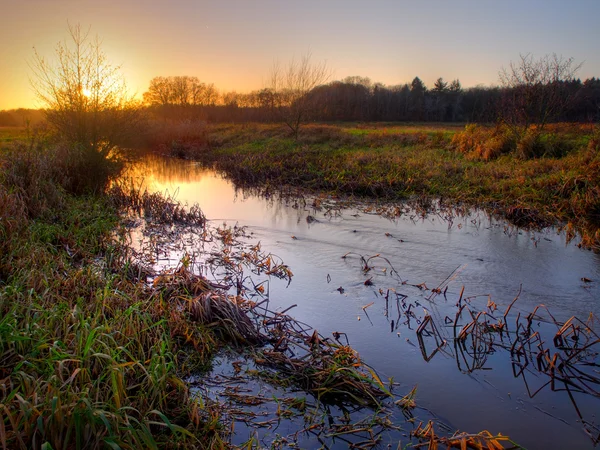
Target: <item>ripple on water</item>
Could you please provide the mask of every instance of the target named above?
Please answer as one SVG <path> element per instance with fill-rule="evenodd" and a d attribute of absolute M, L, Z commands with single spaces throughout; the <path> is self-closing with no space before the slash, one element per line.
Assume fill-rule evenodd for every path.
<path fill-rule="evenodd" d="M 584 434 L 567 394 L 546 389 L 530 400 L 522 380 L 513 377 L 510 358 L 506 352 L 490 354 L 486 367 L 493 369 L 466 374 L 458 369 L 456 360 L 440 353 L 428 363 L 423 360 L 414 333 L 417 323 L 391 330 L 391 319 L 396 320 L 396 303 L 390 301 L 387 310 L 379 289 L 393 288 L 415 303 L 420 318 L 424 315 L 423 306 L 440 318 L 453 315 L 460 290 L 465 286 L 465 296 L 483 295 L 474 302 L 486 302 L 488 293 L 502 312 L 523 286 L 512 313 L 526 315 L 539 303 L 545 304 L 560 321 L 576 315 L 585 319 L 590 312 L 600 317 L 600 256 L 566 244 L 565 237 L 552 230 L 536 233 L 516 230 L 479 212 L 463 218 L 455 218 L 451 226 L 438 216 L 415 220 L 405 216 L 393 221 L 354 210 L 343 211 L 339 217 L 325 217 L 322 212 L 236 192 L 231 184 L 216 174 L 185 161 L 148 157 L 134 165 L 130 173 L 142 175 L 152 190 L 178 192 L 178 200 L 189 203 L 199 203 L 208 218 L 214 221 L 247 226 L 264 249 L 281 257 L 295 274 L 290 286 L 274 281 L 270 285 L 271 304 L 282 309 L 298 304 L 290 313 L 328 336 L 333 331 L 347 331 L 351 343 L 368 363 L 385 376 L 392 376 L 406 389 L 418 383 L 417 401 L 461 430 L 475 432 L 486 429 L 493 433 L 502 432 L 529 448 L 591 448 L 591 442 Z M 446 280 L 457 268 L 461 269 L 448 285 L 448 300 L 439 295 L 433 305 L 425 299 L 432 293 L 413 286 L 424 282 L 430 290 Z M 372 271 L 364 274 L 359 256 L 340 257 L 350 251 L 367 257 L 377 254 L 386 257 L 400 276 L 391 276 L 389 264 L 381 259 L 376 260 Z M 598 408 L 598 399 L 578 396 L 578 406 L 590 417 Z M 310 213 L 318 220 L 309 224 L 306 218 Z M 366 287 L 364 281 L 370 276 L 374 284 Z M 591 279 L 591 283 L 582 282 L 582 276 Z"/>

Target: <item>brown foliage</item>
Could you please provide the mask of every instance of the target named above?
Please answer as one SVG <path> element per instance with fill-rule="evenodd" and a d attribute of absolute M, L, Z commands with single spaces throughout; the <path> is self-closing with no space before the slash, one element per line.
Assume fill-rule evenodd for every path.
<path fill-rule="evenodd" d="M 510 152 L 514 149 L 515 142 L 510 135 L 503 129 L 499 127 L 491 128 L 471 124 L 466 126 L 464 131 L 457 133 L 453 136 L 451 144 L 454 149 L 475 159 L 491 160 Z"/>

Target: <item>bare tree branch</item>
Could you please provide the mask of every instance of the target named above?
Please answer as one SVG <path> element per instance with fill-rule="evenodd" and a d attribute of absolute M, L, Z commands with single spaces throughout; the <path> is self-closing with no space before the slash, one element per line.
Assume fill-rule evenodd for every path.
<path fill-rule="evenodd" d="M 319 63 L 312 63 L 311 54 L 307 53 L 298 60 L 292 59 L 288 66 L 282 68 L 278 62 L 274 63 L 270 76 L 270 90 L 272 94 L 271 102 L 277 115 L 290 129 L 293 135 L 297 138 L 301 124 L 308 120 L 313 106 L 313 102 L 308 94 L 316 87 L 325 83 L 331 76 L 331 71 L 325 62 Z"/>
<path fill-rule="evenodd" d="M 58 43 L 55 52 L 55 61 L 51 61 L 40 55 L 34 48 L 34 55 L 30 65 L 33 74 L 30 81 L 37 96 L 46 107 L 47 121 L 65 141 L 100 153 L 105 156 L 120 140 L 133 131 L 140 118 L 138 105 L 128 93 L 125 82 L 120 72 L 120 67 L 111 65 L 101 47 L 99 38 L 90 39 L 90 30 L 82 31 L 80 25 L 69 26 L 69 40 Z"/>

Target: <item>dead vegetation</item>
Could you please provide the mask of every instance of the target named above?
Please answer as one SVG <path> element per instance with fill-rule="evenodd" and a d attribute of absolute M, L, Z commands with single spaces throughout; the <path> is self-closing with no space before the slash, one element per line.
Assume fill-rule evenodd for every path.
<path fill-rule="evenodd" d="M 477 434 L 470 434 L 462 432 L 458 432 L 449 437 L 440 435 L 436 435 L 433 422 L 429 421 L 424 427 L 422 423 L 411 433 L 421 441 L 411 448 L 426 448 L 430 450 L 435 450 L 442 446 L 448 449 L 454 448 L 465 449 L 488 450 L 500 450 L 521 448 L 513 442 L 506 436 L 500 434 L 493 435 L 487 431 L 483 431 Z M 510 445 L 506 448 L 505 444 Z"/>
<path fill-rule="evenodd" d="M 359 259 L 361 275 L 372 271 L 379 273 L 384 269 L 397 281 L 394 288 L 377 288 L 375 295 L 385 301 L 384 312 L 393 332 L 398 332 L 400 325 L 405 330 L 412 330 L 416 336 L 423 359 L 429 363 L 435 356 L 455 359 L 458 370 L 464 373 L 472 373 L 492 368 L 489 362 L 490 356 L 498 352 L 506 352 L 510 355 L 512 375 L 522 380 L 529 398 L 534 398 L 545 389 L 566 394 L 583 429 L 595 445 L 600 444 L 600 429 L 594 416 L 586 415 L 578 405 L 579 394 L 600 400 L 600 321 L 592 313 L 584 320 L 574 316 L 563 322 L 557 320 L 545 305 L 539 305 L 530 312 L 515 311 L 521 290 L 503 312 L 488 295 L 467 297 L 463 287 L 457 297 L 448 292 L 448 286 L 465 267 L 459 267 L 435 288 L 430 290 L 424 283 L 414 284 L 402 279 L 388 260 L 378 255 L 371 256 L 355 255 Z M 433 425 L 429 424 L 415 434 L 434 447 L 442 443 L 449 448 L 499 448 L 499 441 L 509 441 L 505 436 L 493 436 L 486 432 L 475 435 L 461 434 L 440 437 L 433 434 Z M 429 293 L 424 299 L 412 298 L 398 290 L 404 286 L 410 286 Z M 396 403 L 408 407 L 413 406 L 414 391 Z M 445 315 L 439 311 L 452 309 L 451 304 L 456 312 Z M 341 257 L 345 259 L 353 255 L 349 253 Z M 407 337 L 406 342 L 413 345 Z M 363 306 L 364 314 L 369 317 Z"/>
<path fill-rule="evenodd" d="M 150 291 L 151 299 L 168 318 L 172 332 L 185 345 L 190 345 L 202 354 L 211 354 L 201 330 L 207 330 L 217 337 L 217 342 L 227 342 L 252 368 L 242 373 L 240 363 L 234 364 L 234 373 L 221 384 L 209 379 L 206 385 L 220 386 L 233 409 L 218 409 L 223 420 L 241 420 L 253 429 L 269 428 L 274 422 L 261 420 L 262 415 L 253 409 L 268 403 L 266 398 L 251 393 L 245 394 L 238 388 L 228 388 L 230 382 L 242 383 L 242 379 L 256 377 L 286 389 L 298 389 L 311 395 L 318 405 L 330 405 L 341 408 L 373 408 L 375 412 L 368 421 L 355 419 L 329 425 L 323 420 L 303 425 L 302 432 L 323 438 L 347 439 L 354 448 L 373 448 L 380 443 L 383 434 L 400 430 L 398 420 L 391 417 L 395 405 L 409 419 L 416 406 L 416 387 L 397 401 L 391 390 L 392 383 L 384 382 L 372 368 L 365 364 L 350 346 L 344 333 L 337 332 L 331 337 L 323 336 L 309 326 L 292 318 L 287 312 L 296 305 L 282 311 L 270 309 L 269 278 L 277 278 L 289 283 L 294 274 L 277 256 L 264 252 L 259 244 L 248 243 L 249 237 L 244 227 L 196 225 L 197 216 L 191 215 L 188 220 L 178 220 L 179 215 L 172 215 L 169 222 L 159 221 L 162 227 L 168 224 L 167 239 L 156 238 L 156 228 L 147 225 L 141 228 L 142 235 L 130 246 L 132 263 L 140 267 L 161 267 L 161 260 L 172 265 L 176 254 L 180 261 L 172 269 L 148 271 L 144 277 Z M 409 321 L 418 319 L 416 311 L 405 296 L 390 289 L 386 295 L 386 312 L 396 302 L 398 327 L 402 315 Z M 343 258 L 358 258 L 364 275 L 377 270 L 378 264 L 387 264 L 389 274 L 405 284 L 388 259 L 380 255 L 366 256 L 349 253 Z M 145 211 L 137 207 L 143 197 L 134 192 L 131 198 L 121 189 L 115 189 L 116 198 L 124 211 Z M 297 420 L 303 413 L 290 407 L 283 412 L 277 404 L 277 421 L 287 418 Z M 418 335 L 425 334 L 426 324 L 419 327 Z M 413 435 L 417 442 L 426 436 L 418 433 Z M 297 437 L 284 438 L 293 443 Z M 415 286 L 426 291 L 426 285 Z M 145 215 L 158 218 L 162 215 Z M 253 437 L 248 442 L 257 442 Z"/>

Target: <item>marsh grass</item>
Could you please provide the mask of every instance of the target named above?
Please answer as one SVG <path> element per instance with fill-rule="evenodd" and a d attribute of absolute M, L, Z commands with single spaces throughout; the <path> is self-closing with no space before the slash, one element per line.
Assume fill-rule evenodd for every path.
<path fill-rule="evenodd" d="M 382 201 L 401 201 L 409 199 L 440 199 L 443 203 L 482 208 L 499 215 L 520 226 L 537 228 L 553 224 L 566 226 L 570 237 L 581 235 L 581 246 L 600 250 L 600 188 L 597 170 L 600 159 L 597 148 L 598 133 L 588 126 L 561 124 L 549 125 L 541 135 L 533 130 L 518 143 L 502 128 L 471 126 L 462 131 L 456 126 L 438 127 L 357 124 L 341 125 L 311 125 L 304 127 L 297 141 L 286 136 L 280 127 L 273 125 L 246 124 L 242 125 L 214 125 L 208 133 L 210 144 L 202 151 L 194 154 L 194 158 L 226 174 L 240 187 L 260 187 L 268 191 L 286 186 L 310 192 L 325 192 L 333 195 L 360 198 L 375 198 Z"/>
<path fill-rule="evenodd" d="M 289 315 L 270 312 L 256 297 L 265 299 L 264 282 L 256 284 L 248 274 L 291 280 L 291 270 L 273 255 L 263 252 L 259 245 L 243 246 L 244 230 L 236 227 L 207 231 L 205 218 L 198 207 L 186 208 L 173 199 L 143 191 L 128 183 L 113 183 L 106 194 L 71 188 L 88 174 L 71 172 L 81 154 L 59 147 L 24 148 L 20 143 L 1 155 L 0 204 L 0 448 L 224 448 L 227 431 L 221 426 L 222 407 L 190 392 L 186 377 L 206 371 L 214 354 L 224 346 L 248 349 L 257 361 L 323 398 L 347 395 L 353 403 L 373 405 L 385 394 L 383 385 L 374 372 L 364 366 L 350 348 L 331 344 L 316 333 L 308 334 Z M 217 279 L 212 281 L 196 270 L 195 260 L 185 255 L 177 267 L 160 273 L 153 266 L 162 244 L 173 248 L 177 241 L 192 242 L 192 247 L 203 249 L 206 242 L 218 247 L 202 260 Z M 150 247 L 137 251 L 133 248 L 128 223 L 142 218 Z M 286 352 L 290 346 L 313 348 L 303 360 Z"/>
<path fill-rule="evenodd" d="M 71 161 L 61 161 L 62 149 L 22 151 L 18 147 L 2 155 L 0 185 L 0 247 L 0 448 L 136 448 L 195 447 L 201 435 L 207 446 L 222 446 L 214 410 L 189 396 L 188 388 L 182 380 L 183 370 L 197 369 L 197 363 L 190 366 L 175 325 L 178 320 L 139 283 L 133 282 L 121 264 L 125 248 L 113 238 L 113 231 L 120 221 L 114 206 L 105 196 L 75 195 L 69 192 Z M 195 332 L 211 353 L 216 347 L 213 333 L 198 325 Z"/>

